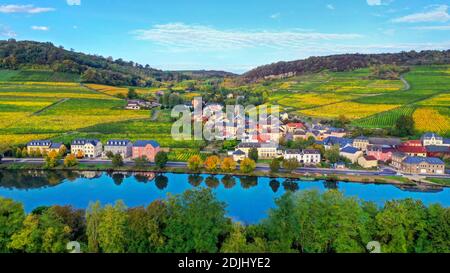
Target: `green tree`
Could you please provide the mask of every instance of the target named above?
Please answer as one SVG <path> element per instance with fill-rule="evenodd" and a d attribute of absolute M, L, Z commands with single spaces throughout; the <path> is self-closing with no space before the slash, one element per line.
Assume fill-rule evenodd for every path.
<path fill-rule="evenodd" d="M 394 126 L 393 130 L 393 134 L 400 137 L 412 136 L 415 132 L 414 125 L 415 127 L 413 116 L 401 115 L 397 120 Z"/>
<path fill-rule="evenodd" d="M 121 167 L 125 164 L 124 163 L 122 156 L 119 154 L 115 154 L 112 160 L 112 165 L 115 167 Z"/>
<path fill-rule="evenodd" d="M 217 252 L 220 239 L 229 228 L 230 223 L 226 217 L 225 204 L 217 200 L 210 190 L 205 189 L 199 190 L 189 190 L 181 195 L 170 197 L 167 202 L 168 206 L 168 212 L 171 216 L 168 220 L 163 234 L 168 238 L 165 247 L 165 252 L 188 253 L 194 252 L 197 253 L 212 253 Z"/>
<path fill-rule="evenodd" d="M 192 155 L 188 160 L 188 169 L 192 171 L 199 171 L 201 168 L 203 164 L 203 162 L 200 156 L 196 155 Z"/>
<path fill-rule="evenodd" d="M 5 253 L 9 252 L 8 243 L 9 245 L 12 235 L 20 230 L 23 222 L 25 218 L 25 213 L 22 204 L 14 201 L 10 199 L 5 199 L 0 196 L 0 253 Z"/>
<path fill-rule="evenodd" d="M 134 160 L 135 166 L 139 168 L 144 168 L 148 163 L 149 162 L 147 158 L 143 156 L 142 157 L 136 158 Z"/>
<path fill-rule="evenodd" d="M 280 169 L 280 159 L 275 158 L 273 159 L 272 160 L 269 165 L 270 169 L 271 172 L 273 173 L 277 173 Z"/>
<path fill-rule="evenodd" d="M 258 150 L 256 148 L 252 148 L 249 150 L 248 157 L 251 159 L 256 162 L 258 162 L 259 157 Z"/>
<path fill-rule="evenodd" d="M 292 159 L 287 159 L 283 160 L 282 164 L 283 168 L 291 172 L 295 170 L 299 167 L 299 163 L 296 158 L 290 158 Z"/>
<path fill-rule="evenodd" d="M 76 156 L 72 154 L 69 154 L 69 156 L 68 154 L 64 160 L 64 167 L 73 167 L 79 164 L 78 163 Z"/>
<path fill-rule="evenodd" d="M 340 159 L 340 149 L 339 145 L 335 145 L 329 149 L 325 151 L 324 155 L 325 159 L 329 161 L 331 164 L 338 163 Z"/>
<path fill-rule="evenodd" d="M 158 152 L 155 157 L 155 162 L 156 166 L 160 169 L 164 169 L 166 167 L 168 160 L 168 154 L 165 152 Z"/>
<path fill-rule="evenodd" d="M 249 158 L 245 158 L 240 164 L 240 170 L 244 173 L 249 173 L 253 172 L 256 168 L 256 162 Z"/>
<path fill-rule="evenodd" d="M 138 97 L 138 95 L 135 89 L 134 88 L 130 88 L 128 89 L 127 98 L 130 99 L 137 99 Z"/>
<path fill-rule="evenodd" d="M 126 207 L 122 201 L 117 201 L 114 206 L 110 205 L 106 205 L 103 209 L 101 215 L 101 219 L 98 226 L 98 239 L 100 248 L 102 252 L 109 253 L 123 253 L 126 251 L 127 237 L 127 226 L 128 216 L 126 212 Z"/>

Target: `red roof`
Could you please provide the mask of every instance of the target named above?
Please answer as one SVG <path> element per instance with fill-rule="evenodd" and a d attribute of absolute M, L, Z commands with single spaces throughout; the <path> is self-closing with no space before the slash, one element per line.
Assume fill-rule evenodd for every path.
<path fill-rule="evenodd" d="M 365 156 L 364 158 L 368 161 L 377 161 L 377 158 L 373 156 Z"/>
<path fill-rule="evenodd" d="M 421 148 L 422 144 L 421 140 L 410 140 L 405 142 L 401 145 L 404 146 L 420 146 Z"/>
<path fill-rule="evenodd" d="M 421 146 L 405 146 L 403 145 L 398 147 L 398 151 L 405 153 L 422 154 L 426 154 L 427 152 L 425 148 Z"/>
<path fill-rule="evenodd" d="M 301 123 L 288 123 L 287 126 L 290 127 L 298 128 L 302 128 L 305 126 Z"/>

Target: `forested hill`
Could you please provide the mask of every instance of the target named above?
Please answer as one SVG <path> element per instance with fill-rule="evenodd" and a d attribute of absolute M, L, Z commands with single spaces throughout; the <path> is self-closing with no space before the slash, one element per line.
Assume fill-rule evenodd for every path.
<path fill-rule="evenodd" d="M 190 77 L 181 73 L 173 72 L 167 72 L 151 68 L 149 65 L 143 65 L 126 60 L 109 58 L 81 53 L 55 46 L 51 43 L 45 43 L 30 41 L 18 41 L 11 39 L 7 41 L 0 41 L 0 69 L 45 69 L 60 72 L 79 74 L 83 82 L 87 82 L 112 85 L 145 86 L 151 86 L 153 81 L 163 81 L 180 80 Z"/>
<path fill-rule="evenodd" d="M 450 64 L 450 49 L 443 51 L 424 51 L 418 52 L 414 51 L 388 54 L 350 54 L 336 55 L 321 57 L 311 57 L 307 59 L 287 62 L 280 62 L 258 67 L 244 74 L 243 77 L 247 80 L 253 81 L 265 78 L 274 78 L 305 74 L 310 73 L 316 73 L 324 70 L 337 71 L 348 71 L 360 68 L 364 68 L 372 66 L 385 64 L 390 65 L 415 65 L 438 64 Z"/>
<path fill-rule="evenodd" d="M 175 72 L 181 73 L 188 76 L 189 76 L 193 78 L 218 78 L 231 77 L 235 77 L 238 75 L 233 73 L 224 71 L 212 70 L 185 70 L 181 71 L 172 71 Z"/>

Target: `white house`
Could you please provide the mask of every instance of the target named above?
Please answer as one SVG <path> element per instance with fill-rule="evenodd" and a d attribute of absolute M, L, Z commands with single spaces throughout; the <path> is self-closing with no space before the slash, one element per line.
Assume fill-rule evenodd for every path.
<path fill-rule="evenodd" d="M 71 142 L 71 153 L 75 155 L 77 155 L 81 152 L 82 156 L 86 158 L 96 158 L 101 156 L 103 150 L 103 146 L 101 142 L 99 140 L 93 139 L 77 139 Z"/>
<path fill-rule="evenodd" d="M 282 156 L 286 159 L 295 159 L 300 163 L 307 165 L 316 165 L 320 163 L 321 161 L 321 155 L 319 151 L 315 150 L 285 150 Z"/>

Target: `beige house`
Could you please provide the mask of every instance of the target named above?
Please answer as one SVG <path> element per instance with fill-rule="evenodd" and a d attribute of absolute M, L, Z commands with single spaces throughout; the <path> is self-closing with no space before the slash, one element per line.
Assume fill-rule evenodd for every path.
<path fill-rule="evenodd" d="M 317 150 L 285 150 L 283 154 L 284 159 L 296 159 L 299 163 L 307 165 L 316 165 L 320 163 L 321 161 L 321 155 L 319 151 Z"/>
<path fill-rule="evenodd" d="M 434 175 L 445 175 L 445 163 L 438 158 L 411 157 L 407 157 L 407 158 L 403 160 L 401 169 L 400 170 L 401 172 L 411 174 Z"/>
<path fill-rule="evenodd" d="M 378 161 L 375 157 L 371 156 L 361 156 L 360 158 L 359 156 L 358 163 L 359 165 L 364 168 L 369 169 L 378 167 Z"/>
<path fill-rule="evenodd" d="M 239 149 L 234 152 L 233 152 L 232 156 L 234 161 L 239 162 L 245 159 L 246 158 L 246 154 L 241 150 L 240 151 Z"/>
<path fill-rule="evenodd" d="M 348 159 L 353 163 L 359 162 L 358 161 L 358 159 L 363 156 L 363 152 L 354 147 L 350 146 L 346 146 L 346 147 L 340 150 L 340 155 Z"/>
<path fill-rule="evenodd" d="M 353 142 L 352 146 L 362 151 L 366 151 L 370 143 L 369 144 L 369 139 L 363 136 L 361 136 L 354 139 Z"/>
<path fill-rule="evenodd" d="M 92 139 L 91 140 L 87 139 L 76 139 L 78 140 L 74 140 L 71 144 L 71 153 L 77 156 L 80 154 L 85 158 L 97 158 L 101 156 L 103 151 L 103 147 L 102 143 L 98 140 Z"/>
<path fill-rule="evenodd" d="M 48 153 L 50 148 L 52 144 L 52 141 L 44 140 L 37 140 L 27 143 L 27 150 L 28 154 L 35 153 L 39 151 L 42 154 Z"/>
<path fill-rule="evenodd" d="M 277 145 L 276 145 L 272 143 L 241 143 L 236 147 L 236 151 L 240 150 L 245 153 L 245 156 L 248 157 L 249 151 L 254 148 L 257 149 L 259 158 L 262 159 L 272 159 L 277 157 Z"/>

